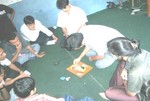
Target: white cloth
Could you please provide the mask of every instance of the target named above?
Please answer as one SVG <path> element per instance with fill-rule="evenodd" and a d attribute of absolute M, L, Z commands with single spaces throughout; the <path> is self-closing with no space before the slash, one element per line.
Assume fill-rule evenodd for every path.
<path fill-rule="evenodd" d="M 88 22 L 85 12 L 81 9 L 77 7 L 71 5 L 71 8 L 69 14 L 68 13 L 61 10 L 59 14 L 58 15 L 57 26 L 60 27 L 65 27 L 67 29 L 68 33 L 68 35 L 73 34 L 71 33 L 76 33 L 80 27 L 80 26 L 86 24 L 84 23 Z"/>
<path fill-rule="evenodd" d="M 123 35 L 118 31 L 117 30 L 106 26 L 100 25 L 88 25 L 83 27 L 82 27 L 80 31 L 83 35 L 85 43 L 86 46 L 91 48 L 92 50 L 96 51 L 98 55 L 103 56 L 105 52 L 106 53 L 108 52 L 107 49 L 107 42 L 114 38 L 119 37 L 124 37 L 124 35 Z"/>
<path fill-rule="evenodd" d="M 10 97 L 9 101 L 15 101 L 15 99 L 20 98 L 14 93 L 14 89 L 12 88 L 9 93 L 10 93 Z"/>
<path fill-rule="evenodd" d="M 27 29 L 29 28 L 25 25 L 27 24 L 23 24 L 20 29 L 22 34 L 23 34 L 23 38 L 28 41 L 36 41 L 39 36 L 39 33 L 40 31 L 44 33 L 48 36 L 51 36 L 53 33 L 47 28 L 43 25 L 42 25 L 40 21 L 36 20 L 35 21 L 35 30 L 33 30 Z"/>
<path fill-rule="evenodd" d="M 4 60 L 0 61 L 0 64 L 4 66 L 9 66 L 11 64 L 10 59 L 9 61 L 6 57 Z"/>

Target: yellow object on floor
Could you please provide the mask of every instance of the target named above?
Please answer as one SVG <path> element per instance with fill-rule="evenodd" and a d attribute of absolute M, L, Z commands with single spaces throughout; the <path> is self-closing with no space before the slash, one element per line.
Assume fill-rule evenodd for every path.
<path fill-rule="evenodd" d="M 88 73 L 88 72 L 92 70 L 92 67 L 91 66 L 86 64 L 82 62 L 81 62 L 77 65 L 73 65 L 73 64 L 67 68 L 68 71 L 81 78 L 83 76 Z"/>

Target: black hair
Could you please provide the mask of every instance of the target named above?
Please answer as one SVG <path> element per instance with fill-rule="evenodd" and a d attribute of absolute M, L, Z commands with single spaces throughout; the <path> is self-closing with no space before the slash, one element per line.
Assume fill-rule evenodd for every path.
<path fill-rule="evenodd" d="M 35 82 L 33 78 L 29 77 L 25 77 L 20 79 L 19 79 L 15 81 L 14 86 L 14 92 L 17 96 L 21 98 L 25 98 L 29 96 L 31 92 L 31 91 L 35 89 Z"/>
<path fill-rule="evenodd" d="M 15 32 L 10 34 L 9 34 L 6 39 L 7 42 L 11 41 L 9 40 L 14 40 L 16 37 L 17 36 Z"/>
<path fill-rule="evenodd" d="M 4 66 L 0 64 L 0 75 L 5 75 L 5 67 Z"/>
<path fill-rule="evenodd" d="M 72 50 L 76 50 L 74 49 L 78 48 L 82 46 L 83 37 L 82 33 L 75 33 L 71 34 L 68 38 L 67 36 L 66 42 L 66 44 L 65 48 L 70 51 Z"/>
<path fill-rule="evenodd" d="M 67 8 L 65 7 L 69 4 L 69 0 L 57 0 L 56 4 L 58 9 L 62 9 L 60 10 Z"/>
<path fill-rule="evenodd" d="M 113 54 L 117 56 L 135 56 L 139 54 L 140 53 L 141 53 L 140 45 L 140 41 L 135 39 L 131 39 L 123 37 L 117 37 L 119 38 L 115 38 L 111 40 L 107 43 L 108 50 Z"/>
<path fill-rule="evenodd" d="M 24 22 L 26 25 L 29 24 L 33 24 L 35 21 L 34 17 L 30 15 L 28 15 L 24 17 Z"/>

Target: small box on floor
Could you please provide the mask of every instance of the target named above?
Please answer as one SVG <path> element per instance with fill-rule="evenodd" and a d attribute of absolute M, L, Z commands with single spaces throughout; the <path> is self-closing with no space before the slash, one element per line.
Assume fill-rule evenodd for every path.
<path fill-rule="evenodd" d="M 77 76 L 81 78 L 83 76 L 88 73 L 88 72 L 92 70 L 92 67 L 91 66 L 86 64 L 82 62 L 81 62 L 77 65 L 73 65 L 73 64 L 68 67 L 67 70 Z"/>

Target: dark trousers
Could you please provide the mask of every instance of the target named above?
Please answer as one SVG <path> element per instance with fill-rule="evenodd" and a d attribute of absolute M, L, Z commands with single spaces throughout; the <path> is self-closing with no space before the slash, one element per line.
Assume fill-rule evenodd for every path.
<path fill-rule="evenodd" d="M 5 80 L 7 80 L 7 78 L 13 79 L 17 77 L 19 74 L 18 72 L 13 70 L 8 67 L 4 67 L 5 73 L 4 81 Z M 13 88 L 13 84 L 6 86 L 6 88 L 8 92 Z"/>
<path fill-rule="evenodd" d="M 109 83 L 109 87 L 116 86 L 122 86 L 123 84 L 123 80 L 120 75 L 121 75 L 122 71 L 123 70 L 125 65 L 125 61 L 121 60 L 120 60 L 114 73 Z"/>
<path fill-rule="evenodd" d="M 31 44 L 38 43 L 40 46 L 45 45 L 46 45 L 47 42 L 52 39 L 51 35 L 50 37 L 48 36 L 44 33 L 40 31 L 39 34 L 39 36 L 36 41 L 32 42 L 31 40 L 30 42 Z M 51 27 L 47 28 L 54 33 L 54 29 Z"/>
<path fill-rule="evenodd" d="M 132 97 L 128 95 L 127 94 L 125 90 L 124 84 L 123 83 L 123 79 L 121 77 L 121 73 L 125 66 L 125 64 L 126 62 L 122 60 L 120 60 L 116 69 L 109 83 L 109 87 L 110 86 L 105 92 L 106 97 L 112 101 L 139 101 L 139 100 L 138 96 L 134 96 Z"/>
<path fill-rule="evenodd" d="M 65 48 L 66 46 L 66 38 L 67 37 L 63 36 L 60 42 L 61 43 L 59 43 L 61 48 Z"/>

